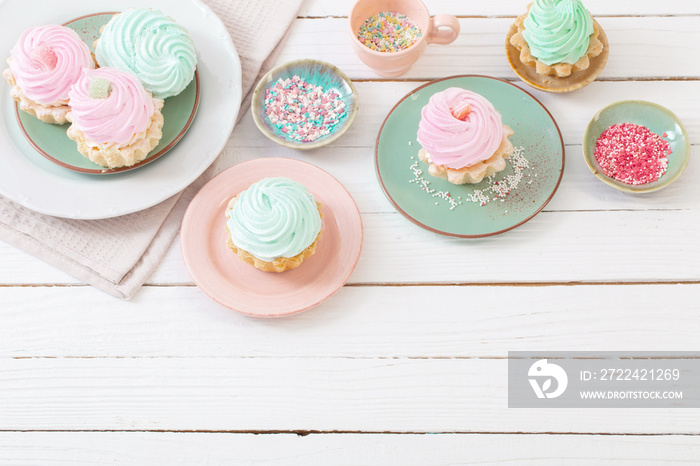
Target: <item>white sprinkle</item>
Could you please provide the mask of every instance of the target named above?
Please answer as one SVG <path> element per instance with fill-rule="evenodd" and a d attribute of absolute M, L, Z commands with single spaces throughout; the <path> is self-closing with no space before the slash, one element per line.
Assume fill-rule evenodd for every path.
<path fill-rule="evenodd" d="M 492 201 L 499 200 L 505 203 L 505 198 L 519 186 L 524 176 L 531 177 L 531 173 L 524 173 L 530 166 L 529 161 L 524 157 L 524 147 L 519 147 L 514 149 L 514 153 L 506 159 L 513 169 L 513 173 L 496 180 L 497 174 L 486 179 L 488 186 L 482 189 L 474 189 L 472 194 L 467 194 L 463 201 L 477 203 L 482 207 Z M 408 182 L 420 185 L 421 189 L 431 195 L 431 197 L 442 199 L 448 202 L 449 206 L 449 210 L 454 210 L 457 206 L 463 203 L 454 199 L 448 191 L 438 191 L 428 186 L 432 183 L 423 177 L 423 171 L 419 166 L 420 161 L 415 161 L 410 167 L 415 178 Z M 461 195 L 456 198 L 462 200 Z M 439 201 L 434 203 L 439 206 Z M 531 180 L 526 184 L 532 184 Z M 410 160 L 415 160 L 413 156 Z"/>

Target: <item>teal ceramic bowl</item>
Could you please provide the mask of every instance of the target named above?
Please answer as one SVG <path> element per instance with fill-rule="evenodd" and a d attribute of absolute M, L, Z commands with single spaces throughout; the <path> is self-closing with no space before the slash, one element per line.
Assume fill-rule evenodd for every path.
<path fill-rule="evenodd" d="M 687 132 L 681 121 L 668 109 L 652 102 L 637 100 L 629 100 L 616 102 L 602 109 L 592 118 L 585 131 L 582 144 L 582 148 L 585 161 L 595 176 L 602 181 L 612 187 L 621 191 L 631 193 L 649 193 L 666 187 L 679 177 L 688 163 L 690 151 L 690 144 Z M 606 175 L 596 160 L 594 154 L 596 143 L 601 134 L 612 125 L 620 123 L 630 123 L 644 126 L 654 133 L 661 135 L 666 134 L 665 140 L 669 143 L 672 152 L 668 157 L 668 165 L 666 173 L 656 181 L 640 185 L 634 185 L 623 183 Z"/>
<path fill-rule="evenodd" d="M 272 69 L 259 81 L 254 91 L 251 104 L 253 117 L 256 125 L 264 135 L 273 141 L 285 147 L 304 150 L 317 148 L 328 144 L 339 138 L 348 130 L 355 118 L 358 110 L 358 98 L 356 90 L 349 78 L 335 66 L 325 62 L 309 59 L 302 59 L 289 62 Z M 340 120 L 332 129 L 330 133 L 310 142 L 304 142 L 293 139 L 286 134 L 278 127 L 270 122 L 266 114 L 265 101 L 266 91 L 276 83 L 280 78 L 284 79 L 291 78 L 296 75 L 313 85 L 321 86 L 326 91 L 335 90 L 345 104 L 345 113 Z"/>

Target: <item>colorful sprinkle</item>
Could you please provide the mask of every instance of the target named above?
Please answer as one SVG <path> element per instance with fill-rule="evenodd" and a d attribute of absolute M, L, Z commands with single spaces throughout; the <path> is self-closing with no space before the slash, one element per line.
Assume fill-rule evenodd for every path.
<path fill-rule="evenodd" d="M 331 133 L 333 129 L 345 115 L 345 104 L 336 90 L 331 89 L 325 92 L 321 86 L 313 85 L 296 75 L 291 78 L 284 79 L 280 78 L 273 86 L 266 90 L 265 99 L 265 110 L 270 122 L 286 135 L 288 139 L 303 142 L 311 142 L 323 136 Z"/>
<path fill-rule="evenodd" d="M 447 191 L 439 191 L 430 187 L 431 182 L 423 176 L 423 170 L 419 167 L 420 161 L 411 156 L 414 163 L 409 167 L 415 177 L 408 182 L 417 184 L 421 189 L 432 197 L 441 199 L 448 202 L 450 212 L 462 204 L 462 201 L 476 203 L 483 207 L 490 202 L 499 200 L 504 203 L 506 197 L 516 190 L 526 176 L 529 178 L 534 175 L 524 173 L 530 166 L 528 159 L 524 155 L 524 148 L 516 147 L 512 155 L 506 159 L 514 171 L 496 181 L 496 177 L 500 174 L 495 174 L 486 179 L 487 187 L 482 189 L 474 189 L 472 194 L 467 193 L 465 197 L 454 197 Z M 531 184 L 532 180 L 527 183 Z"/>
<path fill-rule="evenodd" d="M 414 21 L 404 15 L 397 12 L 381 12 L 368 19 L 361 27 L 359 31 L 358 38 L 364 45 L 373 50 L 381 52 L 397 52 L 405 49 L 413 45 L 421 36 L 421 31 Z"/>
<path fill-rule="evenodd" d="M 655 181 L 665 173 L 668 165 L 667 155 L 672 153 L 668 143 L 644 126 L 628 123 L 624 123 L 611 126 L 603 132 L 597 140 L 594 155 L 605 174 L 610 177 L 626 184 L 639 185 Z"/>

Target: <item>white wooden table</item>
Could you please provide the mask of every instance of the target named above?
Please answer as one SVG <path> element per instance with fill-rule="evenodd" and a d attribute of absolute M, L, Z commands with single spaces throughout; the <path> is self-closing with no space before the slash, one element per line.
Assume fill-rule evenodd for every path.
<path fill-rule="evenodd" d="M 426 0 L 431 14 L 452 13 L 460 18 L 462 33 L 451 46 L 431 46 L 409 73 L 396 80 L 379 79 L 352 54 L 345 25 L 352 1 L 307 0 L 277 61 L 314 57 L 336 64 L 354 80 L 360 96 L 360 112 L 351 130 L 332 146 L 307 153 L 284 149 L 266 140 L 256 129 L 249 112 L 235 130 L 218 164 L 220 169 L 256 157 L 284 156 L 312 162 L 338 178 L 354 196 L 364 219 L 365 237 L 362 257 L 347 286 L 315 309 L 286 319 L 260 320 L 239 315 L 210 301 L 189 279 L 177 242 L 144 288 L 129 303 L 110 297 L 9 246 L 0 244 L 0 464 L 200 464 L 401 465 L 614 463 L 637 464 L 690 464 L 700 460 L 700 413 L 693 409 L 507 409 L 507 358 L 508 350 L 698 350 L 700 331 L 700 97 L 700 2 L 696 0 L 586 0 L 586 4 L 607 33 L 611 54 L 600 79 L 580 91 L 560 96 L 537 92 L 520 83 L 507 64 L 503 37 L 514 17 L 524 11 L 528 0 Z M 558 121 L 566 146 L 565 174 L 556 194 L 545 210 L 523 226 L 499 236 L 478 240 L 449 239 L 421 229 L 395 211 L 379 187 L 373 163 L 375 137 L 386 114 L 403 95 L 428 80 L 458 74 L 483 74 L 513 81 L 540 99 Z M 647 99 L 668 107 L 684 121 L 694 145 L 688 169 L 673 186 L 649 196 L 624 195 L 596 181 L 583 162 L 580 144 L 587 121 L 603 106 L 621 99 Z"/>

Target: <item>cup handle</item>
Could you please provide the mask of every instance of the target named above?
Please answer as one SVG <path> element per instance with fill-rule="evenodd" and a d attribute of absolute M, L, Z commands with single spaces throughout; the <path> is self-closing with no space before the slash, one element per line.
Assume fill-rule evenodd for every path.
<path fill-rule="evenodd" d="M 442 14 L 430 18 L 428 35 L 426 39 L 428 43 L 443 44 L 443 45 L 452 43 L 458 36 L 460 31 L 460 25 L 456 17 L 452 15 Z"/>

